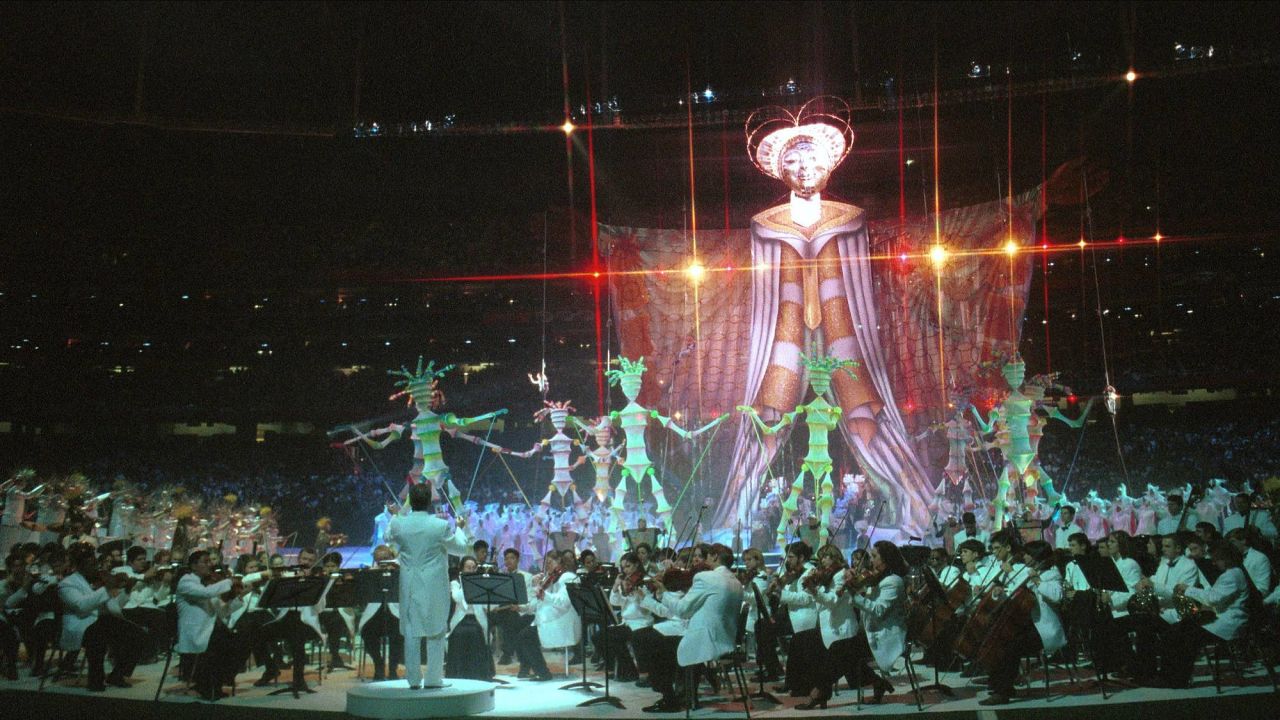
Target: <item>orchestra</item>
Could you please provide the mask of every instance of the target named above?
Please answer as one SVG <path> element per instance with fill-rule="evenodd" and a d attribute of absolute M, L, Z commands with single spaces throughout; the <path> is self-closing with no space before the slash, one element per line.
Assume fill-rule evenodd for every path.
<path fill-rule="evenodd" d="M 1145 537 L 1114 529 L 1094 544 L 1068 511 L 1046 524 L 1043 540 L 1013 528 L 989 536 L 966 522 L 953 548 L 904 548 L 883 539 L 848 549 L 791 542 L 782 557 L 757 547 L 735 554 L 728 546 L 676 539 L 674 548 L 637 543 L 612 564 L 589 549 L 549 549 L 539 560 L 526 564 L 521 550 L 473 540 L 465 519 L 441 519 L 423 502 L 394 514 L 366 567 L 345 567 L 342 555 L 301 548 L 293 558 L 263 551 L 238 554 L 227 568 L 220 547 L 197 547 L 174 564 L 169 553 L 126 543 L 17 543 L 6 556 L 0 599 L 0 676 L 13 681 L 24 669 L 38 675 L 72 671 L 78 652 L 86 655 L 90 691 L 130 687 L 135 663 L 159 662 L 171 647 L 178 677 L 198 699 L 216 703 L 241 672 L 262 666 L 257 686 L 307 691 L 307 642 L 327 646 L 330 673 L 347 667 L 339 642 L 370 661 L 360 678 L 439 688 L 450 678 L 491 680 L 507 671 L 530 683 L 552 678 L 548 660 L 586 648 L 613 681 L 651 689 L 657 696 L 645 712 L 678 712 L 696 700 L 699 685 L 719 683 L 703 666 L 734 649 L 739 637 L 761 683 L 778 680 L 798 710 L 826 709 L 840 686 L 871 688 L 870 703 L 883 702 L 894 693 L 891 677 L 906 653 L 943 671 L 986 680 L 985 706 L 1015 703 L 1021 664 L 1083 659 L 1118 682 L 1155 687 L 1186 687 L 1202 645 L 1236 639 L 1274 615 L 1280 594 L 1274 586 L 1273 549 L 1257 519 L 1229 528 L 1224 538 L 1184 529 Z M 472 604 L 463 592 L 463 580 L 472 572 L 511 577 L 527 602 L 501 605 Z M 573 584 L 597 584 L 613 610 L 614 621 L 585 629 L 568 595 Z M 312 606 L 284 608 L 266 606 L 272 585 L 297 577 L 324 584 L 324 591 Z M 368 581 L 386 589 L 382 599 L 339 600 L 334 588 Z M 455 573 L 437 585 L 425 567 Z M 434 520 L 433 540 L 420 535 L 425 517 Z M 49 663 L 51 642 L 63 652 L 61 663 Z M 176 617 L 176 633 L 168 628 L 167 613 Z M 424 637 L 427 654 L 424 674 L 420 651 Z M 1257 642 L 1275 642 L 1263 631 Z"/>

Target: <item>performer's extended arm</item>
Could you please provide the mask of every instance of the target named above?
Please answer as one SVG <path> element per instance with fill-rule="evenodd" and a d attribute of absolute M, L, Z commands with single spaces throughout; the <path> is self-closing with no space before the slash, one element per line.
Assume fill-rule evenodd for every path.
<path fill-rule="evenodd" d="M 350 445 L 362 440 L 371 447 L 379 450 L 384 448 L 402 437 L 404 426 L 399 424 L 393 424 L 386 427 L 373 430 L 366 434 L 353 429 L 356 436 L 346 441 L 343 445 Z M 386 435 L 386 439 L 378 441 L 372 438 Z"/>
<path fill-rule="evenodd" d="M 451 436 L 491 450 L 495 453 L 503 453 L 523 458 L 527 458 L 532 456 L 539 451 L 544 443 L 535 444 L 530 450 L 522 452 L 518 452 L 471 434 L 467 433 L 456 427 L 448 427 L 444 430 Z"/>
<path fill-rule="evenodd" d="M 717 426 L 725 420 L 729 416 L 726 414 L 722 415 L 702 427 L 692 431 L 686 430 L 672 420 L 672 418 L 664 416 L 657 410 L 651 410 L 650 413 L 653 418 L 658 420 L 662 426 L 670 430 L 683 439 L 688 440 L 697 436 Z"/>
<path fill-rule="evenodd" d="M 984 420 L 978 411 L 976 407 L 971 407 L 972 414 L 975 418 L 978 427 L 982 433 L 989 433 L 994 430 L 999 414 L 998 410 L 993 408 L 989 413 L 988 418 Z"/>
<path fill-rule="evenodd" d="M 504 408 L 470 418 L 456 416 L 451 413 L 445 415 L 441 422 L 443 426 L 458 428 L 464 428 L 474 424 L 488 420 L 492 420 L 507 414 L 507 409 Z"/>
<path fill-rule="evenodd" d="M 756 410 L 750 406 L 745 405 L 741 405 L 736 408 L 750 417 L 753 422 L 764 434 L 769 435 L 774 434 L 793 423 L 798 416 L 800 410 L 795 410 L 785 414 L 780 418 L 778 423 L 772 426 L 767 425 L 759 416 Z"/>
<path fill-rule="evenodd" d="M 1049 416 L 1062 422 L 1073 428 L 1079 429 L 1083 426 L 1096 399 L 1091 397 L 1078 419 L 1072 420 L 1062 414 L 1056 406 L 1050 406 L 1048 409 Z"/>

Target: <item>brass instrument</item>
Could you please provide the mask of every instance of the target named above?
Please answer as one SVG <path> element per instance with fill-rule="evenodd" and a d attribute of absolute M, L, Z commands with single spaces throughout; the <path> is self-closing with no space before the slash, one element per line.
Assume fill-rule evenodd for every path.
<path fill-rule="evenodd" d="M 1179 616 L 1180 622 L 1193 622 L 1200 625 L 1205 625 L 1216 619 L 1216 612 L 1210 607 L 1181 592 L 1175 592 L 1173 596 L 1173 605 Z"/>
<path fill-rule="evenodd" d="M 1128 602 L 1126 608 L 1131 615 L 1145 615 L 1156 617 L 1160 615 L 1160 603 L 1153 587 L 1145 586 L 1133 592 Z"/>

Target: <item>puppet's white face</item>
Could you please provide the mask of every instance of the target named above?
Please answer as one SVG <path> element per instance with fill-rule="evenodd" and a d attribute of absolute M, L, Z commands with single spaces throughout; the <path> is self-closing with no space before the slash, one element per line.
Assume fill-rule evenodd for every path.
<path fill-rule="evenodd" d="M 832 160 L 826 151 L 812 141 L 802 140 L 789 147 L 782 155 L 779 162 L 782 179 L 797 196 L 808 199 L 824 189 L 829 179 L 832 167 Z"/>

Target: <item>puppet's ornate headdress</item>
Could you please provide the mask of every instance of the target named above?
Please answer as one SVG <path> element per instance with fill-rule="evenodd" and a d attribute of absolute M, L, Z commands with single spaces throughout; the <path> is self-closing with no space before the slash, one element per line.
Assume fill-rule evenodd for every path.
<path fill-rule="evenodd" d="M 619 356 L 612 361 L 620 366 L 620 369 L 610 369 L 605 372 L 611 386 L 618 385 L 626 376 L 638 377 L 642 375 L 646 370 L 643 356 L 634 362 L 625 357 Z"/>
<path fill-rule="evenodd" d="M 432 406 L 442 405 L 444 401 L 443 394 L 437 389 L 437 381 L 457 366 L 452 364 L 436 369 L 434 360 L 429 362 L 424 368 L 422 356 L 419 356 L 415 372 L 403 366 L 400 370 L 389 370 L 387 375 L 403 378 L 393 384 L 396 388 L 404 388 L 389 398 L 393 400 L 407 395 L 411 404 L 414 398 L 430 395 Z"/>
<path fill-rule="evenodd" d="M 854 138 L 850 120 L 851 110 L 846 101 L 834 96 L 819 96 L 807 102 L 794 113 L 777 105 L 758 109 L 747 118 L 745 129 L 748 154 L 754 165 L 765 175 L 782 180 L 781 158 L 789 148 L 802 141 L 811 142 L 825 149 L 831 159 L 833 170 L 850 152 Z"/>

